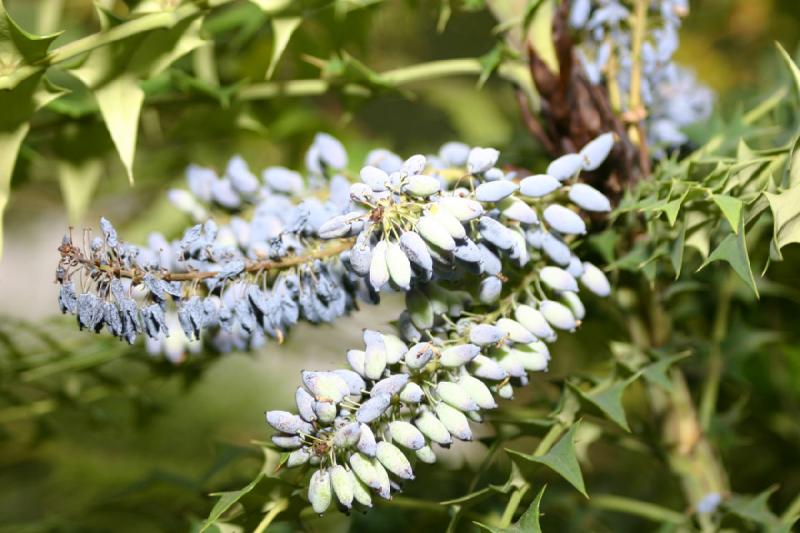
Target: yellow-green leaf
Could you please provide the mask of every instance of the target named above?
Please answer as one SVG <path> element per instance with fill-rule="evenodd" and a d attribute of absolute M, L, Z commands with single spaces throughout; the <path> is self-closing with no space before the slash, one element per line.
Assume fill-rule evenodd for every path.
<path fill-rule="evenodd" d="M 94 92 L 102 115 L 121 160 L 125 168 L 130 182 L 133 183 L 133 164 L 138 128 L 139 117 L 144 97 L 144 92 L 139 86 L 138 80 L 131 76 L 121 76 L 97 88 Z"/>
<path fill-rule="evenodd" d="M 735 234 L 738 233 L 741 217 L 743 204 L 741 200 L 727 195 L 715 194 L 712 198 L 715 203 L 720 209 L 723 214 L 728 221 Z"/>
<path fill-rule="evenodd" d="M 274 36 L 272 54 L 266 74 L 267 79 L 271 78 L 278 63 L 285 50 L 292 35 L 299 26 L 302 21 L 302 17 L 284 17 L 280 18 L 273 18 L 271 22 Z"/>
<path fill-rule="evenodd" d="M 776 45 L 779 51 L 782 58 L 786 64 L 789 69 L 793 79 L 795 88 L 797 92 L 798 96 L 800 96 L 800 69 L 788 53 L 783 47 L 780 43 L 776 42 Z"/>
<path fill-rule="evenodd" d="M 775 250 L 778 254 L 778 259 L 782 258 L 780 251 L 784 246 L 793 243 L 800 243 L 800 182 L 787 190 L 776 194 L 767 192 L 764 193 L 768 200 L 773 216 L 773 237 L 775 246 Z"/>

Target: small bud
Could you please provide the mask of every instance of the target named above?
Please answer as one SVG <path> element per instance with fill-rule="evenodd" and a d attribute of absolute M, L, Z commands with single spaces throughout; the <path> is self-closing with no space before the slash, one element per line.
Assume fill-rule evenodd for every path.
<path fill-rule="evenodd" d="M 408 382 L 409 378 L 408 374 L 395 374 L 383 379 L 375 384 L 370 392 L 371 397 L 372 396 L 386 395 L 391 397 L 399 393 Z"/>
<path fill-rule="evenodd" d="M 588 143 L 581 149 L 580 154 L 583 169 L 589 171 L 595 171 L 605 161 L 614 145 L 614 133 L 608 132 L 599 136 Z"/>
<path fill-rule="evenodd" d="M 405 362 L 408 368 L 416 370 L 422 368 L 429 362 L 433 355 L 432 345 L 428 342 L 424 342 L 416 344 L 410 348 L 404 357 Z"/>
<path fill-rule="evenodd" d="M 429 464 L 433 464 L 436 462 L 437 458 L 433 450 L 430 446 L 427 445 L 422 448 L 415 451 L 417 458 L 424 463 Z"/>
<path fill-rule="evenodd" d="M 360 426 L 360 436 L 357 445 L 357 449 L 366 456 L 374 457 L 376 453 L 376 440 L 373 432 L 367 424 L 361 423 Z"/>
<path fill-rule="evenodd" d="M 472 199 L 450 196 L 445 196 L 440 199 L 438 204 L 450 213 L 461 222 L 466 222 L 475 219 L 483 214 L 484 210 L 481 204 Z"/>
<path fill-rule="evenodd" d="M 539 273 L 540 278 L 543 283 L 555 291 L 559 292 L 570 291 L 574 292 L 578 291 L 578 286 L 576 280 L 565 270 L 558 267 L 550 266 L 546 266 L 541 269 Z"/>

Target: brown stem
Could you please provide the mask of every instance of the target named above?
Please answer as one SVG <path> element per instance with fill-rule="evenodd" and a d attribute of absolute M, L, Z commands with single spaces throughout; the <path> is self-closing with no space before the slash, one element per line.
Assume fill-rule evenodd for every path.
<path fill-rule="evenodd" d="M 281 270 L 297 266 L 316 260 L 335 256 L 351 248 L 355 242 L 353 238 L 341 239 L 308 254 L 289 257 L 277 261 L 267 260 L 248 262 L 245 267 L 245 272 L 254 273 L 272 270 Z M 73 248 L 71 253 L 62 253 L 62 257 L 72 262 L 76 262 L 93 269 L 100 270 L 115 277 L 132 279 L 135 283 L 141 281 L 147 272 L 141 269 L 124 269 L 107 265 L 101 265 L 99 262 L 76 255 Z M 165 281 L 199 281 L 217 276 L 221 272 L 215 271 L 193 271 L 189 272 L 164 272 L 159 277 Z"/>

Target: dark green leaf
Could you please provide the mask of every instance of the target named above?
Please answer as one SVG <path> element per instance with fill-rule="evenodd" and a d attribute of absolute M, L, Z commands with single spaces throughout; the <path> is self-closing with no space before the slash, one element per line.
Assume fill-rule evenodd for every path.
<path fill-rule="evenodd" d="M 540 508 L 541 502 L 546 486 L 543 486 L 530 506 L 521 516 L 517 522 L 506 528 L 497 528 L 477 522 L 473 522 L 478 526 L 493 533 L 541 533 L 541 527 L 539 521 L 541 515 Z"/>
<path fill-rule="evenodd" d="M 223 492 L 217 493 L 213 493 L 212 496 L 219 496 L 218 500 L 213 507 L 208 517 L 205 521 L 200 532 L 204 531 L 211 526 L 221 518 L 223 514 L 227 511 L 244 496 L 253 490 L 258 483 L 263 479 L 265 474 L 261 473 L 247 485 L 241 489 L 234 491 Z"/>
<path fill-rule="evenodd" d="M 580 424 L 580 420 L 572 425 L 569 429 L 550 450 L 543 455 L 537 456 L 530 454 L 525 454 L 508 448 L 507 452 L 526 460 L 544 465 L 551 469 L 560 475 L 574 487 L 583 495 L 588 498 L 579 463 L 577 459 L 574 442 L 575 435 Z"/>
<path fill-rule="evenodd" d="M 740 219 L 740 225 L 738 234 L 731 233 L 726 237 L 722 241 L 698 270 L 704 268 L 709 264 L 716 261 L 724 261 L 728 263 L 740 277 L 751 289 L 757 297 L 759 293 L 756 284 L 752 271 L 747 250 L 745 236 L 744 224 L 742 219 Z"/>

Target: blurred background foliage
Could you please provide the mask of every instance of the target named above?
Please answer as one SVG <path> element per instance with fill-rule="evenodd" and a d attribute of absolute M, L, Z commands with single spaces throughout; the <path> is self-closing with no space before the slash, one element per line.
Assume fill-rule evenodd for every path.
<path fill-rule="evenodd" d="M 500 147 L 510 162 L 540 168 L 540 151 L 522 126 L 511 86 L 494 76 L 478 91 L 476 75 L 432 79 L 365 97 L 333 89 L 324 95 L 239 98 L 238 87 L 264 81 L 276 39 L 269 15 L 253 3 L 242 1 L 220 8 L 204 19 L 201 35 L 211 41 L 175 62 L 174 68 L 146 82 L 131 187 L 92 94 L 73 77 L 56 71 L 51 81 L 72 91 L 35 115 L 14 170 L 0 278 L 0 531 L 177 531 L 199 526 L 214 503 L 208 492 L 243 487 L 263 461 L 252 440 L 266 440 L 262 409 L 288 407 L 299 368 L 334 366 L 368 323 L 373 328 L 395 316 L 394 307 L 363 311 L 332 326 L 298 328 L 283 347 L 271 344 L 258 353 L 195 357 L 178 369 L 148 356 L 140 344 L 125 349 L 110 338 L 88 337 L 57 316 L 53 269 L 63 228 L 94 226 L 100 214 L 112 214 L 128 240 L 140 243 L 152 229 L 173 235 L 188 222 L 166 202 L 165 189 L 181 184 L 189 162 L 222 169 L 233 154 L 241 153 L 255 170 L 270 165 L 302 166 L 302 154 L 317 130 L 329 131 L 344 141 L 356 166 L 369 149 L 382 145 L 403 154 L 431 151 L 447 140 Z M 781 486 L 769 505 L 783 510 L 800 490 L 800 391 L 800 349 L 796 343 L 775 343 L 781 333 L 796 327 L 796 313 L 782 316 L 780 306 L 751 307 L 726 342 L 729 381 L 723 390 L 715 431 L 736 492 L 757 493 L 777 482 Z M 441 59 L 483 57 L 496 45 L 495 22 L 478 0 L 452 1 L 452 12 L 442 30 L 442 3 L 431 1 L 374 2 L 353 0 L 296 2 L 285 9 L 303 18 L 272 76 L 277 80 L 320 78 L 319 63 L 344 52 L 376 73 Z M 794 0 L 696 0 L 684 25 L 678 59 L 718 92 L 718 116 L 692 132 L 698 142 L 787 76 L 771 43 L 776 40 L 794 52 L 800 39 L 800 5 Z M 685 505 L 664 463 L 652 461 L 653 450 L 620 438 L 620 442 L 595 441 L 583 473 L 591 493 L 625 494 L 678 509 Z M 589 504 L 554 475 L 537 472 L 537 480 L 547 481 L 545 531 L 639 531 L 653 529 L 652 523 Z M 42 35 L 64 28 L 54 47 L 99 30 L 97 13 L 91 0 L 5 0 L 6 7 L 23 28 Z M 611 360 L 610 342 L 622 335 L 622 326 L 596 309 L 578 335 L 557 344 L 550 378 L 586 372 Z M 441 468 L 421 469 L 419 480 L 408 488 L 408 497 L 435 502 L 465 494 L 485 448 L 476 443 L 457 451 L 449 467 L 466 471 L 463 476 Z M 305 524 L 310 531 L 404 531 L 412 527 L 402 498 L 367 515 L 308 518 Z M 426 531 L 442 531 L 448 519 L 446 508 L 435 506 L 413 514 L 413 527 Z M 625 403 L 633 427 L 647 424 L 641 386 L 632 386 Z M 515 405 L 559 394 L 545 380 L 534 380 Z M 781 277 L 797 288 L 797 250 L 788 250 Z M 581 441 L 587 446 L 599 435 L 598 424 L 583 424 Z M 683 315 L 698 320 L 713 309 L 688 308 Z M 126 14 L 124 2 L 104 1 L 111 13 Z M 345 76 L 364 75 L 352 62 Z M 730 429 L 746 421 L 746 435 Z M 278 519 L 274 531 L 292 529 Z M 487 504 L 481 512 L 503 512 Z"/>

